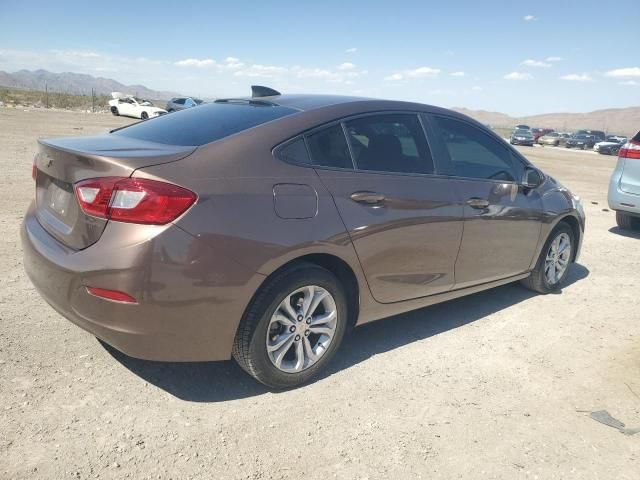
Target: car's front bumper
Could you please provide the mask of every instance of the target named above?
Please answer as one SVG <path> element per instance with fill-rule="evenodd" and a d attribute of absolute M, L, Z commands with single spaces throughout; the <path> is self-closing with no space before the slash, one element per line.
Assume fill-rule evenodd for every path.
<path fill-rule="evenodd" d="M 534 142 L 534 140 L 533 139 L 529 140 L 525 140 L 511 139 L 511 144 L 516 145 L 522 145 L 529 146 L 533 146 Z"/>
<path fill-rule="evenodd" d="M 36 288 L 46 301 L 64 317 L 126 354 L 143 359 L 169 361 L 201 361 L 229 359 L 237 326 L 247 304 L 264 276 L 252 273 L 230 260 L 216 256 L 211 247 L 175 226 L 153 227 L 110 222 L 98 242 L 87 249 L 76 251 L 62 245 L 44 230 L 36 220 L 33 204 L 27 212 L 21 230 L 25 270 Z M 86 286 L 122 291 L 137 299 L 139 303 L 131 304 L 111 301 L 89 295 Z"/>

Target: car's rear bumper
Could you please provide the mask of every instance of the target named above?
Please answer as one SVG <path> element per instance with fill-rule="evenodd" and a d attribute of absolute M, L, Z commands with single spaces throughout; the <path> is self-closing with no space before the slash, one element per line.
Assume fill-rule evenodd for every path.
<path fill-rule="evenodd" d="M 640 216 L 640 194 L 635 194 L 621 190 L 620 186 L 620 182 L 623 170 L 620 160 L 619 160 L 618 165 L 611 176 L 608 193 L 608 202 L 610 210 L 625 212 L 634 215 Z"/>
<path fill-rule="evenodd" d="M 110 222 L 99 242 L 84 250 L 72 250 L 59 243 L 39 225 L 31 205 L 26 215 L 21 230 L 25 270 L 38 291 L 51 306 L 69 320 L 126 354 L 137 358 L 167 361 L 189 361 L 222 360 L 230 358 L 234 336 L 245 307 L 264 276 L 250 272 L 228 259 L 216 258 L 215 252 L 201 241 L 174 226 L 141 228 L 139 237 L 131 236 L 133 229 L 141 226 Z M 122 291 L 136 298 L 139 303 L 131 304 L 110 301 L 90 295 L 86 286 Z"/>

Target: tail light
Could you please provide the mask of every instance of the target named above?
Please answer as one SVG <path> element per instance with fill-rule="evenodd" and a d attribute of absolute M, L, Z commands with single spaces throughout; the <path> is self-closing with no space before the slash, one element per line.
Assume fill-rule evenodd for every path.
<path fill-rule="evenodd" d="M 86 286 L 86 289 L 89 294 L 97 297 L 113 301 L 127 303 L 137 303 L 137 300 L 133 297 L 123 292 L 119 291 Z"/>
<path fill-rule="evenodd" d="M 618 153 L 619 157 L 621 158 L 636 159 L 640 159 L 640 142 L 636 140 L 631 140 L 621 147 Z"/>
<path fill-rule="evenodd" d="M 104 177 L 79 181 L 74 187 L 78 202 L 82 210 L 88 215 L 122 222 L 157 225 L 162 225 L 173 221 L 188 209 L 197 199 L 196 194 L 189 190 L 172 184 L 153 180 L 138 178 Z"/>

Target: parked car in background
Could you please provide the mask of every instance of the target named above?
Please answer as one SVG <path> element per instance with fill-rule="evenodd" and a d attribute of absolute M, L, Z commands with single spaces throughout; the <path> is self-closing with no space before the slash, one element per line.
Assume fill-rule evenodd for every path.
<path fill-rule="evenodd" d="M 627 137 L 615 135 L 607 136 L 605 141 L 596 143 L 593 148 L 593 150 L 601 154 L 612 155 L 616 155 L 622 145 L 624 145 L 628 141 Z"/>
<path fill-rule="evenodd" d="M 539 138 L 548 133 L 553 132 L 553 129 L 532 128 L 531 131 L 535 141 L 537 141 Z"/>
<path fill-rule="evenodd" d="M 616 223 L 622 228 L 640 230 L 640 131 L 631 140 L 622 145 L 618 152 L 618 161 L 615 169 L 611 177 L 608 194 L 608 199 L 609 207 L 616 212 Z"/>
<path fill-rule="evenodd" d="M 203 104 L 203 100 L 193 97 L 180 97 L 178 98 L 174 98 L 168 101 L 166 105 L 166 110 L 169 112 L 179 111 L 182 110 Z"/>
<path fill-rule="evenodd" d="M 566 141 L 570 136 L 569 134 L 560 132 L 550 132 L 538 138 L 537 143 L 543 145 L 547 145 L 556 146 L 565 145 Z"/>
<path fill-rule="evenodd" d="M 111 113 L 116 116 L 120 115 L 143 119 L 144 120 L 162 115 L 167 113 L 167 111 L 161 108 L 155 107 L 151 101 L 138 98 L 132 95 L 126 95 L 119 92 L 111 92 L 112 100 L 109 101 L 110 109 Z"/>
<path fill-rule="evenodd" d="M 595 130 L 588 130 L 582 129 L 584 130 L 579 130 L 574 134 L 579 135 L 590 135 L 594 137 L 596 143 L 597 142 L 604 141 L 605 139 L 605 134 L 603 131 Z"/>
<path fill-rule="evenodd" d="M 596 142 L 595 136 L 581 133 L 576 133 L 567 139 L 565 143 L 565 148 L 578 148 L 583 150 L 588 149 L 592 149 Z"/>
<path fill-rule="evenodd" d="M 535 142 L 534 137 L 530 130 L 519 129 L 513 132 L 510 138 L 510 143 L 513 145 L 518 145 L 533 146 L 534 142 Z"/>
<path fill-rule="evenodd" d="M 254 89 L 254 97 L 220 100 L 99 135 L 40 140 L 33 168 L 35 201 L 28 207 L 21 230 L 25 269 L 42 296 L 62 315 L 126 354 L 150 360 L 201 361 L 235 359 L 245 371 L 273 389 L 300 385 L 326 368 L 350 327 L 517 281 L 539 293 L 559 291 L 580 251 L 586 217 L 579 199 L 483 125 L 460 113 L 423 104 L 326 95 L 283 95 L 264 87 Z"/>

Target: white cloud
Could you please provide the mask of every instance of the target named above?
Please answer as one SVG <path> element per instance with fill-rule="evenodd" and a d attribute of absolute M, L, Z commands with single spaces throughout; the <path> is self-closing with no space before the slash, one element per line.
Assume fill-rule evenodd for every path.
<path fill-rule="evenodd" d="M 512 72 L 503 76 L 504 79 L 508 80 L 512 80 L 519 81 L 528 80 L 533 78 L 531 74 L 527 73 L 516 72 Z"/>
<path fill-rule="evenodd" d="M 451 76 L 458 77 L 463 77 L 465 76 L 465 72 L 461 71 L 451 72 Z"/>
<path fill-rule="evenodd" d="M 384 80 L 391 81 L 398 81 L 403 79 L 403 75 L 399 73 L 397 73 L 384 77 Z"/>
<path fill-rule="evenodd" d="M 524 16 L 523 19 L 528 22 L 537 20 L 537 17 L 533 16 L 535 15 L 528 15 Z"/>
<path fill-rule="evenodd" d="M 625 81 L 619 82 L 620 85 L 631 86 L 640 86 L 640 83 L 634 80 L 629 80 Z"/>
<path fill-rule="evenodd" d="M 521 65 L 526 66 L 540 68 L 548 68 L 552 66 L 550 63 L 547 63 L 540 61 L 532 59 L 528 59 L 521 62 Z"/>
<path fill-rule="evenodd" d="M 584 74 L 571 74 L 565 75 L 560 77 L 561 80 L 571 81 L 584 82 L 589 82 L 593 80 L 587 73 L 582 73 Z"/>
<path fill-rule="evenodd" d="M 383 79 L 388 80 L 394 81 L 401 80 L 407 78 L 421 78 L 434 77 L 438 75 L 441 71 L 440 69 L 424 66 L 413 69 L 409 69 L 389 75 Z"/>
<path fill-rule="evenodd" d="M 235 72 L 233 76 L 259 77 L 266 78 L 273 78 L 280 75 L 285 73 L 289 70 L 284 67 L 268 65 L 256 64 L 252 64 Z"/>
<path fill-rule="evenodd" d="M 483 90 L 482 87 L 478 86 L 474 86 L 470 89 L 473 91 L 481 91 Z"/>
<path fill-rule="evenodd" d="M 344 71 L 349 70 L 353 70 L 355 69 L 355 65 L 354 64 L 349 62 L 346 62 L 339 65 L 338 65 L 337 69 L 340 70 Z"/>
<path fill-rule="evenodd" d="M 213 66 L 216 62 L 212 59 L 201 59 L 203 60 L 193 58 L 186 59 L 174 62 L 174 65 L 181 67 L 195 67 L 200 68 Z"/>
<path fill-rule="evenodd" d="M 557 56 L 550 56 L 545 59 L 548 62 L 556 62 L 563 61 L 564 59 L 563 57 Z"/>
<path fill-rule="evenodd" d="M 347 49 L 344 51 L 347 53 L 354 53 L 358 51 L 358 49 L 356 47 L 352 47 Z"/>
<path fill-rule="evenodd" d="M 608 77 L 619 78 L 640 77 L 640 67 L 628 67 L 626 68 L 622 68 L 609 71 L 604 74 Z"/>

